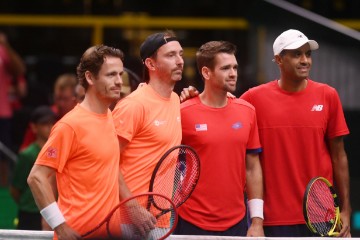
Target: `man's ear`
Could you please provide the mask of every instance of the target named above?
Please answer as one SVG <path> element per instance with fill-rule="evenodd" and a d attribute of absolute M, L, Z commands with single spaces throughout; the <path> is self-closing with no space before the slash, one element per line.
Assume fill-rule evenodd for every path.
<path fill-rule="evenodd" d="M 279 65 L 283 64 L 282 63 L 282 57 L 279 55 L 275 55 L 274 58 L 274 62 Z"/>
<path fill-rule="evenodd" d="M 86 71 L 85 74 L 86 81 L 87 81 L 90 86 L 94 84 L 94 78 L 91 72 L 90 71 Z"/>
<path fill-rule="evenodd" d="M 148 69 L 153 71 L 154 69 L 155 71 L 155 64 L 153 60 L 154 59 L 148 58 L 146 58 L 144 64 L 145 62 L 145 64 Z"/>
<path fill-rule="evenodd" d="M 201 71 L 202 77 L 203 75 L 204 80 L 208 80 L 210 78 L 211 74 L 211 72 L 209 68 L 204 66 L 205 67 L 202 67 Z"/>

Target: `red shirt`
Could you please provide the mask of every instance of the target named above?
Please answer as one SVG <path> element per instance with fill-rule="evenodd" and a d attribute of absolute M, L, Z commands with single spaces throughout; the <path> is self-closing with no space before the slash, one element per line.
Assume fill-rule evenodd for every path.
<path fill-rule="evenodd" d="M 241 98 L 249 102 L 255 107 L 258 121 L 259 133 L 263 151 L 260 156 L 264 178 L 264 225 L 284 225 L 305 224 L 302 209 L 302 201 L 306 186 L 310 179 L 316 176 L 322 176 L 332 181 L 332 166 L 331 159 L 325 140 L 350 133 L 345 121 L 341 104 L 336 90 L 328 85 L 309 80 L 305 90 L 294 93 L 282 91 L 276 80 L 253 88 L 244 93 Z"/>
<path fill-rule="evenodd" d="M 179 209 L 180 216 L 187 221 L 203 229 L 213 231 L 223 231 L 236 224 L 244 217 L 246 210 L 244 203 L 244 195 L 246 180 L 246 173 L 245 156 L 247 151 L 261 151 L 258 133 L 255 111 L 254 107 L 250 104 L 240 99 L 228 99 L 228 104 L 222 108 L 213 108 L 203 105 L 198 96 L 181 104 L 181 116 L 182 122 L 183 144 L 192 146 L 198 153 L 201 161 L 200 178 L 194 191 L 190 197 Z"/>

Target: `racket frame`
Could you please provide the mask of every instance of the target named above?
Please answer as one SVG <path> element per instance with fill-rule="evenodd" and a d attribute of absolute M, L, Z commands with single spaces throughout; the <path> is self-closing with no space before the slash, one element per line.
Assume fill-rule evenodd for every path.
<path fill-rule="evenodd" d="M 341 226 L 340 213 L 339 200 L 336 192 L 333 186 L 330 182 L 330 181 L 323 177 L 315 177 L 311 179 L 307 185 L 303 200 L 303 213 L 305 220 L 306 224 L 308 227 L 310 231 L 323 237 L 331 237 L 336 236 L 340 233 L 335 231 L 338 226 L 342 227 Z M 323 182 L 328 186 L 334 201 L 335 219 L 335 221 L 332 227 L 328 232 L 326 235 L 322 234 L 320 234 L 312 224 L 308 216 L 307 212 L 308 206 L 307 207 L 308 201 L 308 197 L 313 185 L 316 181 L 321 181 Z"/>
<path fill-rule="evenodd" d="M 179 203 L 175 203 L 177 209 L 179 207 L 190 197 L 196 186 L 200 176 L 200 159 L 195 149 L 190 146 L 181 144 L 182 145 L 178 145 L 171 148 L 165 152 L 156 165 L 153 171 L 150 181 L 149 188 L 149 192 L 153 192 L 154 190 L 154 183 L 158 170 L 161 166 L 161 165 L 165 160 L 174 150 L 179 149 L 189 149 L 194 155 L 199 167 L 198 168 L 197 174 L 195 179 L 196 179 L 191 190 L 187 196 L 180 202 Z"/>
<path fill-rule="evenodd" d="M 149 200 L 154 198 L 154 196 L 162 197 L 163 198 L 167 200 L 173 208 L 174 212 L 172 215 L 173 220 L 173 224 L 170 228 L 168 232 L 162 237 L 159 240 L 165 239 L 167 237 L 175 230 L 178 220 L 178 215 L 176 206 L 171 199 L 164 195 L 158 193 L 150 192 L 144 192 L 146 193 L 137 194 L 127 198 L 123 200 L 115 206 L 99 224 L 95 227 L 84 234 L 81 235 L 82 238 L 86 237 L 90 235 L 100 228 L 105 224 L 106 224 L 106 228 L 108 236 L 111 240 L 111 236 L 109 228 L 109 223 L 113 214 L 115 213 L 117 209 L 125 204 L 130 201 L 146 195 L 148 197 L 148 204 L 149 202 L 151 203 L 146 205 L 146 209 L 149 211 L 151 204 L 155 200 Z M 163 212 L 163 214 L 159 214 L 154 217 L 158 218 L 169 211 L 171 211 L 171 208 Z M 157 209 L 159 210 L 159 208 L 157 205 Z"/>

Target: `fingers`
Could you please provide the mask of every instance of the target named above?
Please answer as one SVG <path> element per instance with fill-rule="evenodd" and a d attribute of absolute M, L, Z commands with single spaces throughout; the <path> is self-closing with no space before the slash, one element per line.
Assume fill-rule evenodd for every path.
<path fill-rule="evenodd" d="M 348 238 L 351 237 L 350 228 L 350 226 L 348 225 L 343 225 L 339 234 L 338 237 L 344 237 Z"/>
<path fill-rule="evenodd" d="M 180 94 L 180 102 L 183 102 L 198 95 L 199 95 L 199 94 L 198 90 L 194 87 L 192 86 L 187 87 L 189 88 L 183 88 L 182 92 Z"/>
<path fill-rule="evenodd" d="M 189 89 L 187 88 L 183 88 L 183 89 L 180 95 L 180 102 L 184 102 L 185 101 L 189 98 L 190 98 Z"/>
<path fill-rule="evenodd" d="M 227 92 L 227 97 L 234 99 L 236 98 L 236 96 L 229 92 Z"/>
<path fill-rule="evenodd" d="M 189 94 L 191 97 L 195 97 L 195 96 L 199 95 L 199 94 L 198 90 L 194 87 L 193 86 L 189 86 L 188 90 Z"/>

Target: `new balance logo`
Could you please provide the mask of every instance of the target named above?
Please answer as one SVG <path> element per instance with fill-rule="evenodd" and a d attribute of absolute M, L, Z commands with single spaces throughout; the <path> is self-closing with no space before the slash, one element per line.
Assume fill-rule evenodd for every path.
<path fill-rule="evenodd" d="M 323 105 L 316 105 L 316 104 L 312 107 L 311 111 L 322 111 L 323 109 Z"/>

